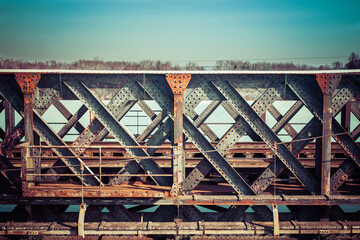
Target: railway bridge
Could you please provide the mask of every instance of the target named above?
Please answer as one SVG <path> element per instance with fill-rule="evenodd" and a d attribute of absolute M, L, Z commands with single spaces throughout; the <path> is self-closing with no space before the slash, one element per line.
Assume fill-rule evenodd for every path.
<path fill-rule="evenodd" d="M 57 239 L 75 238 L 98 239 L 282 239 L 354 239 L 360 236 L 360 217 L 358 212 L 360 203 L 360 148 L 358 140 L 360 133 L 360 70 L 295 71 L 111 71 L 54 70 L 0 70 L 0 135 L 1 141 L 0 164 L 1 171 L 0 182 L 0 238 Z"/>

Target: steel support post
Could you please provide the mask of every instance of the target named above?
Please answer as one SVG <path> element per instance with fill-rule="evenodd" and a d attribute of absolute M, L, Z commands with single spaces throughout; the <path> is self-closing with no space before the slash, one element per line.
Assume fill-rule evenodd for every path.
<path fill-rule="evenodd" d="M 174 146 L 173 151 L 173 159 L 172 163 L 173 171 L 173 183 L 170 194 L 173 196 L 177 196 L 178 194 L 182 194 L 182 186 L 185 179 L 185 155 L 183 141 L 183 95 L 186 88 L 191 78 L 191 74 L 167 74 L 166 79 L 173 92 L 174 96 L 174 131 L 173 142 Z"/>
<path fill-rule="evenodd" d="M 84 224 L 86 208 L 86 203 L 82 203 L 80 206 L 78 221 L 78 236 L 82 237 L 83 238 L 85 237 Z"/>
<path fill-rule="evenodd" d="M 273 232 L 274 236 L 279 236 L 280 229 L 279 222 L 279 218 L 278 205 L 274 205 L 276 204 L 272 205 L 273 217 Z"/>
<path fill-rule="evenodd" d="M 24 116 L 25 140 L 26 142 L 30 142 L 31 146 L 34 142 L 33 125 L 33 95 L 35 88 L 37 84 L 40 79 L 40 74 L 32 73 L 16 73 L 15 76 L 16 80 L 18 83 L 24 95 Z"/>
<path fill-rule="evenodd" d="M 36 86 L 40 79 L 41 75 L 38 73 L 16 73 L 15 78 L 21 89 L 23 93 L 24 97 L 24 122 L 25 140 L 30 146 L 34 145 L 33 110 L 33 95 Z M 35 164 L 31 149 L 25 160 L 25 170 L 29 174 L 26 174 L 26 180 L 28 183 L 33 181 L 36 177 L 31 173 L 34 173 Z"/>
<path fill-rule="evenodd" d="M 323 112 L 322 145 L 322 152 L 321 189 L 321 194 L 329 196 L 331 192 L 330 188 L 331 166 L 331 143 L 332 121 L 332 95 L 334 91 L 337 87 L 341 79 L 341 75 L 327 74 L 316 74 L 316 79 L 323 93 Z"/>
<path fill-rule="evenodd" d="M 5 129 L 6 135 L 7 137 L 15 126 L 15 113 L 14 109 L 8 101 L 4 100 L 5 114 L 5 123 L 6 131 Z"/>

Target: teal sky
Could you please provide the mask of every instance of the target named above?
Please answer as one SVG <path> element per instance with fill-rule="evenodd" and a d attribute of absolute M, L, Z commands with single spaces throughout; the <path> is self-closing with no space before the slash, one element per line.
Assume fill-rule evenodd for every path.
<path fill-rule="evenodd" d="M 204 60 L 244 60 L 248 59 L 263 60 L 290 58 L 308 58 L 313 57 L 317 59 L 281 60 L 314 64 L 330 63 L 336 60 L 345 61 L 352 51 L 360 54 L 360 0 L 333 1 L 329 0 L 211 0 L 50 0 L 27 1 L 11 0 L 0 0 L 0 56 L 4 57 L 34 61 L 54 60 L 63 61 L 72 61 L 80 59 L 91 59 L 137 61 L 148 59 L 152 60 L 189 61 L 198 61 L 203 65 L 209 62 Z M 341 58 L 317 58 L 319 57 L 343 57 Z"/>

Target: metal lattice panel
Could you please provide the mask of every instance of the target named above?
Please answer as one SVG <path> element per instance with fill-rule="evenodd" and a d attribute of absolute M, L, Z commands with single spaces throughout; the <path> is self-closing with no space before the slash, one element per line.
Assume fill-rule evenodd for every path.
<path fill-rule="evenodd" d="M 86 236 L 105 234 L 123 237 L 148 235 L 153 236 L 226 237 L 240 237 L 250 234 L 256 236 L 293 234 L 312 234 L 354 237 L 358 232 L 360 220 L 356 211 L 344 211 L 343 205 L 358 205 L 360 198 L 360 149 L 358 139 L 360 135 L 360 70 L 321 72 L 188 72 L 61 72 L 37 71 L 15 75 L 15 71 L 0 73 L 0 113 L 5 121 L 0 127 L 1 151 L 0 204 L 17 204 L 9 213 L 0 212 L 0 235 L 34 235 L 68 237 L 84 232 Z M 330 123 L 330 152 L 323 148 L 325 123 Z M 328 171 L 330 178 L 330 194 L 323 194 L 325 183 L 322 171 Z M 179 155 L 185 159 L 183 171 L 176 171 Z M 82 211 L 69 211 L 71 205 L 86 204 Z M 330 157 L 329 169 L 325 170 L 323 163 L 325 154 Z M 325 115 L 325 104 L 329 104 L 330 115 Z M 180 116 L 174 113 L 180 105 L 183 111 Z M 184 76 L 190 81 L 188 85 L 180 83 Z M 169 84 L 165 74 L 172 74 Z M 24 142 L 30 135 L 33 143 Z M 30 83 L 32 92 L 24 90 Z M 278 212 L 278 206 L 287 210 Z M 62 226 L 56 223 L 70 223 Z M 329 101 L 322 97 L 327 94 Z"/>

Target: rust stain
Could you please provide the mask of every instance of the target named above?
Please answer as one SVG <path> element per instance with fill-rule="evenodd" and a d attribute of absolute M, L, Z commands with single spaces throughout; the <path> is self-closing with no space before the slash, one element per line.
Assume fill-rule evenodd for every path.
<path fill-rule="evenodd" d="M 15 78 L 19 85 L 21 89 L 24 94 L 29 95 L 33 94 L 34 91 L 36 86 L 40 79 L 41 75 L 40 73 L 15 73 Z"/>
<path fill-rule="evenodd" d="M 325 94 L 331 94 L 334 92 L 338 85 L 341 79 L 341 75 L 335 74 L 317 74 L 316 77 L 316 79 L 324 95 Z"/>
<path fill-rule="evenodd" d="M 178 94 L 182 95 L 184 92 L 191 78 L 191 74 L 166 74 L 166 79 L 172 90 L 174 94 Z"/>

